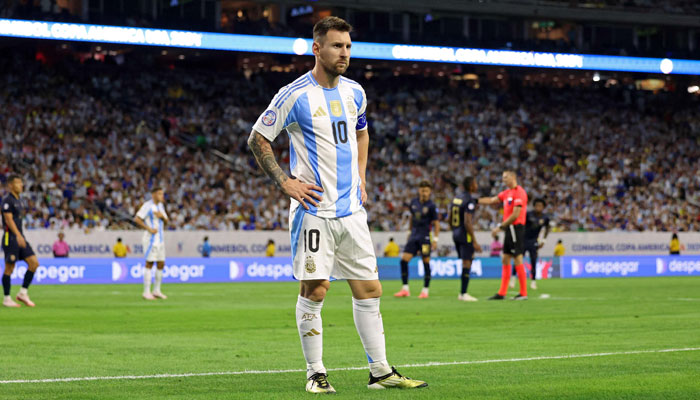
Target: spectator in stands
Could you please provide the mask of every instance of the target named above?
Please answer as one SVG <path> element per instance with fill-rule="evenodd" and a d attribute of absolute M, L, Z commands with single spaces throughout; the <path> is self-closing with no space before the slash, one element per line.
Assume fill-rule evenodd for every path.
<path fill-rule="evenodd" d="M 389 240 L 388 244 L 385 246 L 384 251 L 384 256 L 387 257 L 398 257 L 400 253 L 400 249 L 399 247 L 394 241 L 393 237 L 392 236 Z"/>
<path fill-rule="evenodd" d="M 699 97 L 672 91 L 655 94 L 624 85 L 597 88 L 584 85 L 544 86 L 511 79 L 507 92 L 480 81 L 480 89 L 470 88 L 464 81 L 416 76 L 395 76 L 391 73 L 369 81 L 367 115 L 373 137 L 367 176 L 369 224 L 372 230 L 406 231 L 410 219 L 405 218 L 404 194 L 412 181 L 425 179 L 435 183 L 435 202 L 444 213 L 454 193 L 454 184 L 468 174 L 480 176 L 480 188 L 497 186 L 502 168 L 517 169 L 524 187 L 532 188 L 531 196 L 546 198 L 557 226 L 552 231 L 699 231 L 700 175 L 693 167 L 700 158 L 700 113 L 696 113 Z M 127 65 L 61 60 L 60 68 L 20 55 L 0 58 L 1 87 L 9 96 L 0 96 L 0 128 L 4 133 L 0 150 L 0 172 L 8 174 L 18 165 L 27 171 L 27 228 L 69 229 L 78 227 L 98 230 L 128 228 L 125 220 L 136 211 L 139 190 L 155 180 L 176 189 L 168 200 L 168 213 L 174 215 L 168 229 L 255 230 L 287 229 L 289 199 L 271 193 L 245 146 L 246 134 L 280 81 L 288 81 L 288 73 L 261 72 L 249 76 L 213 73 L 210 69 L 177 69 L 141 68 L 136 54 Z M 499 211 L 480 207 L 474 217 L 475 228 L 487 231 Z M 284 138 L 274 149 L 286 170 L 292 157 Z M 196 136 L 206 135 L 207 145 L 198 147 Z M 160 156 L 137 157 L 142 148 Z M 361 71 L 351 78 L 367 83 Z M 231 97 L 219 88 L 238 94 Z"/>
<path fill-rule="evenodd" d="M 503 249 L 503 245 L 499 240 L 499 235 L 497 234 L 493 234 L 492 236 L 493 240 L 490 246 L 490 256 L 493 257 L 500 257 L 502 249 Z"/>
<path fill-rule="evenodd" d="M 53 244 L 53 254 L 55 258 L 67 258 L 69 255 L 69 245 L 64 241 L 65 235 L 62 231 L 58 233 L 58 238 Z"/>
<path fill-rule="evenodd" d="M 270 239 L 269 239 L 267 245 L 265 255 L 266 253 L 266 257 L 274 257 L 276 249 L 275 243 L 274 240 Z"/>
<path fill-rule="evenodd" d="M 211 251 L 212 251 L 208 236 L 204 236 L 203 242 L 201 250 L 202 257 L 203 257 L 207 258 L 211 256 Z"/>
<path fill-rule="evenodd" d="M 680 255 L 681 253 L 681 246 L 682 246 L 679 240 L 677 233 L 673 233 L 669 247 L 670 255 Z"/>
<path fill-rule="evenodd" d="M 118 237 L 116 243 L 113 247 L 112 251 L 115 258 L 124 258 L 127 256 L 128 250 L 127 246 L 124 245 L 121 237 Z"/>
<path fill-rule="evenodd" d="M 560 238 L 557 242 L 557 243 L 554 248 L 554 257 L 561 257 L 565 255 L 565 248 L 561 239 Z"/>

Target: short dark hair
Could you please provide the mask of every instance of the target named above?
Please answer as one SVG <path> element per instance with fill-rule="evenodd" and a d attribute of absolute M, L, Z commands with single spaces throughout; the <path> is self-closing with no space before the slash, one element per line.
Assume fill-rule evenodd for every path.
<path fill-rule="evenodd" d="M 119 236 L 117 239 L 117 242 L 121 242 L 122 240 L 121 236 L 120 238 Z"/>
<path fill-rule="evenodd" d="M 21 179 L 21 177 L 19 175 L 15 174 L 10 174 L 6 182 L 8 184 L 12 183 L 13 181 L 17 179 Z"/>
<path fill-rule="evenodd" d="M 426 180 L 422 180 L 419 184 L 419 188 L 428 187 L 428 188 L 432 188 L 432 184 L 428 181 Z"/>
<path fill-rule="evenodd" d="M 466 176 L 463 181 L 463 185 L 465 190 L 469 191 L 474 181 L 474 177 L 470 176 Z"/>
<path fill-rule="evenodd" d="M 557 243 L 562 243 L 562 239 L 559 239 Z"/>
<path fill-rule="evenodd" d="M 161 187 L 159 186 L 155 186 L 151 189 L 151 193 L 156 193 L 154 192 L 165 190 Z"/>
<path fill-rule="evenodd" d="M 208 236 L 205 236 L 203 240 L 206 241 L 210 240 L 209 239 Z"/>
<path fill-rule="evenodd" d="M 546 203 L 544 199 L 542 198 L 536 198 L 533 203 L 533 205 L 536 205 L 538 202 L 542 204 L 544 208 L 545 206 L 546 208 Z"/>
<path fill-rule="evenodd" d="M 353 28 L 350 24 L 341 18 L 333 16 L 329 16 L 322 19 L 315 24 L 313 30 L 313 40 L 318 41 L 327 35 L 328 31 L 333 30 L 344 32 L 352 32 Z"/>
<path fill-rule="evenodd" d="M 393 241 L 394 239 L 395 238 L 391 237 L 390 236 L 389 241 Z"/>

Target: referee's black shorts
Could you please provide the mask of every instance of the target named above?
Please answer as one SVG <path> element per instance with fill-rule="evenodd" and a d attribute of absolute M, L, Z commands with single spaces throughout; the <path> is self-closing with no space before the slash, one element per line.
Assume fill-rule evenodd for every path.
<path fill-rule="evenodd" d="M 503 250 L 504 254 L 508 254 L 513 256 L 524 255 L 525 245 L 524 241 L 525 233 L 525 225 L 511 225 L 507 227 L 505 237 Z"/>

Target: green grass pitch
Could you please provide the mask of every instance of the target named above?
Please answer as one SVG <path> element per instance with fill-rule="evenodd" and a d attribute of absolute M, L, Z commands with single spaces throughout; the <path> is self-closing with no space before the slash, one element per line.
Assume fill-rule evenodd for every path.
<path fill-rule="evenodd" d="M 395 281 L 385 281 L 382 305 L 389 363 L 396 365 L 499 360 L 495 362 L 398 368 L 403 374 L 427 381 L 430 387 L 411 391 L 368 391 L 366 369 L 329 371 L 329 380 L 344 399 L 700 399 L 700 278 L 648 278 L 557 280 L 541 281 L 527 302 L 514 301 L 465 303 L 457 301 L 458 280 L 433 280 L 430 299 L 417 300 L 421 282 L 412 280 L 413 298 L 395 299 L 391 294 L 401 286 Z M 297 283 L 164 284 L 169 300 L 152 302 L 141 301 L 139 285 L 33 286 L 31 292 L 37 308 L 0 309 L 0 340 L 2 344 L 0 381 L 79 377 L 133 376 L 254 370 L 299 370 L 305 367 L 294 321 Z M 277 373 L 41 383 L 0 383 L 0 399 L 307 399 L 313 396 L 304 392 L 305 375 L 302 371 Z M 327 368 L 366 367 L 366 359 L 353 323 L 350 292 L 345 282 L 333 282 L 323 310 L 324 334 L 324 361 Z M 496 291 L 498 281 L 473 279 L 470 292 L 482 300 Z M 595 356 L 568 359 L 512 360 L 520 358 L 553 357 L 584 354 Z M 661 349 L 690 349 L 685 351 L 619 354 Z M 537 298 L 549 293 L 550 299 Z"/>

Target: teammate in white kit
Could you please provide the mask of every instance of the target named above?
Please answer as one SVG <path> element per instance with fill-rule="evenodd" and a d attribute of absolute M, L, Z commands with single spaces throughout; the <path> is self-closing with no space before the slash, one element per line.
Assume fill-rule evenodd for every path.
<path fill-rule="evenodd" d="M 382 288 L 378 278 L 376 259 L 363 204 L 366 200 L 365 177 L 369 140 L 366 117 L 367 100 L 363 88 L 357 83 L 341 76 L 349 66 L 352 26 L 338 17 L 326 17 L 313 27 L 313 49 L 316 61 L 314 69 L 280 90 L 254 125 L 248 143 L 261 168 L 291 200 L 290 215 L 290 229 L 295 279 L 300 280 L 300 292 L 296 306 L 296 319 L 307 368 L 306 390 L 315 393 L 335 393 L 334 388 L 328 383 L 326 370 L 322 361 L 322 332 L 321 309 L 332 278 L 347 280 L 351 288 L 354 320 L 369 362 L 370 376 L 368 387 L 372 389 L 425 387 L 427 383 L 401 376 L 386 360 L 384 330 L 379 305 Z M 291 178 L 282 170 L 276 160 L 270 144 L 284 128 L 290 136 L 290 160 Z"/>
<path fill-rule="evenodd" d="M 152 198 L 143 204 L 137 213 L 134 221 L 145 230 L 142 241 L 145 251 L 146 262 L 143 276 L 144 278 L 144 285 L 143 298 L 147 300 L 153 300 L 157 298 L 164 299 L 168 297 L 161 292 L 161 285 L 165 260 L 164 227 L 168 221 L 168 217 L 164 205 L 164 190 L 158 187 L 154 187 L 151 192 Z M 154 262 L 156 262 L 155 283 L 151 293 L 152 267 Z"/>

